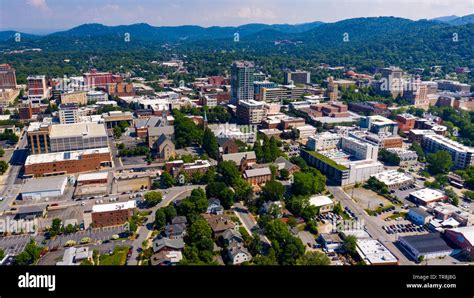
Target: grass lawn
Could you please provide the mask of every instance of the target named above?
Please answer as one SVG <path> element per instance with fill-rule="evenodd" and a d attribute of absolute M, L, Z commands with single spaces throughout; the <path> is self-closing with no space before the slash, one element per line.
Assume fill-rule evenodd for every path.
<path fill-rule="evenodd" d="M 126 259 L 129 248 L 128 246 L 117 246 L 119 247 L 115 247 L 113 252 L 112 255 L 104 254 L 106 255 L 100 255 L 99 261 L 101 266 L 102 265 L 116 265 L 120 266 L 125 265 L 126 261 Z"/>

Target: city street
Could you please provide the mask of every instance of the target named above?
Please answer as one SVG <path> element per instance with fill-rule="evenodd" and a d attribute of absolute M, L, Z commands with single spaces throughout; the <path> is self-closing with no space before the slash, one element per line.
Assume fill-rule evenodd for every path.
<path fill-rule="evenodd" d="M 26 134 L 22 134 L 9 162 L 10 166 L 8 171 L 3 175 L 7 175 L 6 177 L 2 177 L 4 182 L 0 186 L 0 196 L 3 197 L 3 201 L 0 202 L 0 214 L 9 208 L 9 205 L 15 200 L 19 193 L 21 186 L 21 179 L 17 179 L 28 155 L 28 150 L 26 149 L 27 141 Z"/>
<path fill-rule="evenodd" d="M 132 254 L 127 264 L 130 265 L 139 265 L 139 253 L 140 253 L 143 241 L 149 239 L 152 233 L 154 228 L 155 214 L 156 210 L 160 208 L 165 207 L 171 203 L 176 200 L 182 199 L 189 195 L 193 189 L 201 187 L 204 188 L 204 185 L 193 185 L 191 186 L 182 186 L 174 187 L 164 190 L 160 190 L 163 194 L 164 199 L 156 206 L 150 209 L 151 213 L 146 217 L 145 221 L 145 225 L 139 227 L 137 232 L 138 236 L 133 242 Z"/>
<path fill-rule="evenodd" d="M 399 261 L 399 265 L 414 265 L 414 262 L 410 261 L 397 247 L 392 240 L 388 239 L 389 235 L 384 232 L 381 226 L 377 225 L 374 221 L 357 203 L 353 202 L 351 198 L 348 194 L 343 191 L 341 187 L 327 186 L 328 190 L 332 193 L 337 201 L 341 202 L 342 206 L 350 208 L 360 220 L 363 220 L 367 231 L 373 238 L 378 240 L 386 246 Z"/>
<path fill-rule="evenodd" d="M 261 241 L 268 243 L 266 244 L 271 244 L 271 243 L 268 238 L 264 235 L 257 223 L 255 219 L 248 209 L 242 203 L 238 202 L 236 202 L 232 208 L 232 209 L 236 215 L 238 217 L 249 234 L 252 235 L 253 232 L 257 232 L 260 236 Z"/>

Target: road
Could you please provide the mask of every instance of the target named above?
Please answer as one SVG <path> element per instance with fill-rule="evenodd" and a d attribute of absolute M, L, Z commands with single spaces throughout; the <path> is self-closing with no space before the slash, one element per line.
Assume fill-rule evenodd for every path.
<path fill-rule="evenodd" d="M 249 234 L 250 236 L 255 230 L 260 236 L 260 240 L 270 245 L 271 243 L 268 238 L 264 235 L 250 211 L 241 203 L 240 202 L 236 202 L 232 208 L 232 209 L 236 215 L 238 217 Z"/>
<path fill-rule="evenodd" d="M 204 185 L 192 185 L 190 186 L 185 186 L 173 187 L 169 189 L 161 191 L 163 193 L 164 197 L 163 201 L 156 206 L 147 210 L 151 211 L 150 215 L 147 216 L 145 220 L 145 224 L 138 228 L 138 236 L 133 242 L 132 254 L 127 264 L 130 265 L 139 265 L 139 254 L 140 254 L 143 241 L 148 240 L 152 233 L 154 228 L 155 214 L 156 210 L 160 208 L 165 207 L 174 201 L 185 197 L 189 195 L 193 189 L 201 187 L 204 188 Z"/>
<path fill-rule="evenodd" d="M 9 208 L 9 205 L 15 200 L 18 195 L 20 191 L 21 185 L 21 179 L 17 179 L 28 155 L 28 149 L 26 149 L 27 141 L 26 133 L 23 133 L 17 144 L 11 158 L 9 162 L 10 167 L 7 173 L 6 181 L 0 187 L 0 196 L 4 198 L 0 203 L 0 214 Z"/>
<path fill-rule="evenodd" d="M 381 226 L 377 225 L 369 215 L 358 204 L 354 202 L 348 194 L 340 187 L 328 186 L 328 189 L 334 196 L 343 206 L 351 209 L 359 219 L 364 221 L 363 223 L 365 226 L 367 231 L 373 238 L 378 240 L 384 244 L 392 253 L 399 261 L 399 265 L 414 265 L 415 263 L 409 260 L 387 236 Z"/>

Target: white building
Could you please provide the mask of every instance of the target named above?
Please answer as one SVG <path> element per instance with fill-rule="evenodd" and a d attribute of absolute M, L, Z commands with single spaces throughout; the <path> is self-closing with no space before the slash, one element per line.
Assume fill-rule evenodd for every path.
<path fill-rule="evenodd" d="M 322 213 L 328 212 L 332 210 L 334 206 L 334 202 L 328 197 L 326 196 L 312 196 L 311 198 L 310 196 L 309 203 L 310 205 L 319 208 L 319 212 Z"/>
<path fill-rule="evenodd" d="M 369 160 L 376 161 L 378 156 L 378 146 L 373 145 L 362 141 L 352 137 L 342 137 L 341 142 L 341 149 L 350 153 L 358 159 L 363 160 Z"/>
<path fill-rule="evenodd" d="M 451 156 L 454 164 L 456 168 L 463 169 L 467 168 L 471 165 L 474 165 L 474 148 L 466 146 L 460 143 L 440 135 L 425 135 L 422 143 L 424 148 L 428 151 L 432 152 L 436 152 L 440 150 L 444 150 L 448 152 Z"/>
<path fill-rule="evenodd" d="M 446 199 L 447 197 L 445 194 L 437 190 L 432 189 L 428 188 L 424 188 L 416 191 L 409 194 L 409 196 L 411 200 L 419 205 L 423 205 L 425 206 L 431 203 Z"/>
<path fill-rule="evenodd" d="M 396 170 L 388 170 L 390 171 L 386 171 L 372 175 L 374 178 L 383 183 L 390 189 L 394 189 L 415 183 L 413 177 L 401 172 L 399 172 Z"/>
<path fill-rule="evenodd" d="M 398 260 L 382 243 L 377 240 L 371 239 L 357 239 L 356 250 L 357 252 L 367 265 L 394 265 L 398 264 Z"/>
<path fill-rule="evenodd" d="M 67 176 L 55 176 L 53 177 L 41 178 L 37 178 L 27 179 L 25 183 L 22 185 L 21 192 L 21 196 L 23 200 L 31 199 L 33 200 L 37 200 L 49 198 L 54 198 L 61 197 L 64 193 L 67 183 Z"/>
<path fill-rule="evenodd" d="M 108 101 L 108 94 L 102 91 L 88 91 L 86 97 L 87 95 L 87 101 L 90 102 L 99 102 Z"/>
<path fill-rule="evenodd" d="M 322 133 L 312 136 L 308 137 L 308 141 L 306 145 L 306 147 L 312 150 L 317 151 L 322 151 L 334 149 L 338 148 L 340 144 L 341 139 L 340 135 L 328 132 L 322 132 Z"/>

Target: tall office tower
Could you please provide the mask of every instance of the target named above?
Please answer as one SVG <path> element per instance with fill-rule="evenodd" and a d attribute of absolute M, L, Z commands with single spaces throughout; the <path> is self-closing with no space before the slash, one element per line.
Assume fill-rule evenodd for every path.
<path fill-rule="evenodd" d="M 330 101 L 336 101 L 338 98 L 338 86 L 334 81 L 333 77 L 329 77 L 328 79 L 327 88 L 325 96 L 329 98 Z"/>
<path fill-rule="evenodd" d="M 16 78 L 15 69 L 8 64 L 0 64 L 0 89 L 16 89 L 17 85 Z"/>
<path fill-rule="evenodd" d="M 410 100 L 412 105 L 413 105 L 418 108 L 421 108 L 426 110 L 429 108 L 430 102 L 429 98 L 428 97 L 428 85 L 421 81 L 419 77 L 417 77 L 414 82 L 412 82 L 409 86 L 408 90 L 404 92 L 404 97 Z"/>
<path fill-rule="evenodd" d="M 286 85 L 290 84 L 291 80 L 294 84 L 309 84 L 310 82 L 310 72 L 302 71 L 296 70 L 298 71 L 288 71 L 290 70 L 284 72 L 284 84 Z"/>
<path fill-rule="evenodd" d="M 44 75 L 40 75 L 42 76 L 30 76 L 27 78 L 28 86 L 28 99 L 32 101 L 34 103 L 38 103 L 42 101 L 40 100 L 47 98 L 48 96 L 48 89 L 46 83 L 46 79 Z"/>
<path fill-rule="evenodd" d="M 380 70 L 382 77 L 383 82 L 380 86 L 380 91 L 383 93 L 389 93 L 395 99 L 398 95 L 403 96 L 403 88 L 404 84 L 403 79 L 403 72 L 400 68 L 396 67 L 390 67 L 386 68 L 383 68 Z"/>
<path fill-rule="evenodd" d="M 241 100 L 247 101 L 254 99 L 254 88 L 253 84 L 254 80 L 254 63 L 247 61 L 237 61 L 232 64 L 231 73 L 231 103 L 237 104 Z"/>

